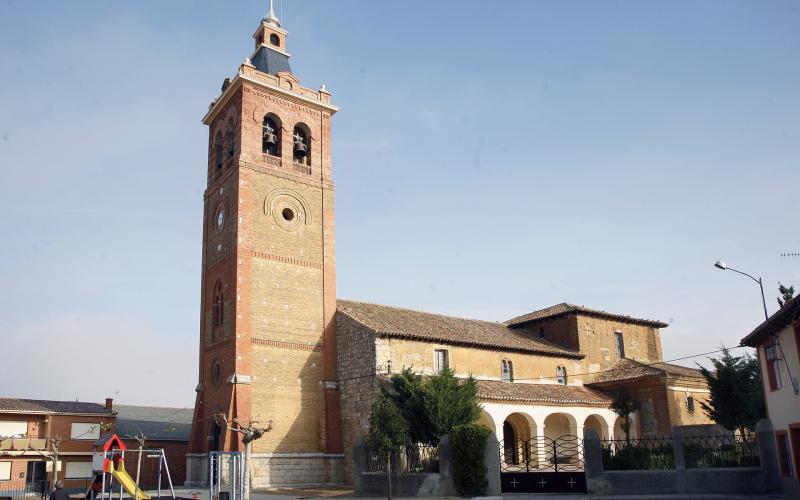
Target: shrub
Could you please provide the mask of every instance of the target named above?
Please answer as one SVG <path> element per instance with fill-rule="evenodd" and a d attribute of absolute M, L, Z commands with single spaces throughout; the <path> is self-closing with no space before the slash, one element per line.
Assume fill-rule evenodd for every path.
<path fill-rule="evenodd" d="M 486 440 L 493 431 L 480 424 L 471 423 L 454 426 L 449 436 L 452 447 L 454 476 L 455 485 L 460 494 L 470 496 L 478 496 L 485 495 L 488 485 L 485 464 L 485 452 Z"/>

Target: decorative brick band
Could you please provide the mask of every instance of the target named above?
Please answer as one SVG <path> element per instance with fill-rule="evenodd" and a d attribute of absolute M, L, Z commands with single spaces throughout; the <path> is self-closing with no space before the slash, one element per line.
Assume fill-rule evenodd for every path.
<path fill-rule="evenodd" d="M 285 349 L 309 351 L 317 352 L 321 352 L 325 349 L 323 344 L 304 344 L 264 339 L 256 338 L 251 338 L 251 344 L 282 348 Z"/>
<path fill-rule="evenodd" d="M 253 257 L 300 266 L 318 269 L 322 269 L 322 264 L 320 263 L 276 255 L 250 250 L 250 252 Z"/>

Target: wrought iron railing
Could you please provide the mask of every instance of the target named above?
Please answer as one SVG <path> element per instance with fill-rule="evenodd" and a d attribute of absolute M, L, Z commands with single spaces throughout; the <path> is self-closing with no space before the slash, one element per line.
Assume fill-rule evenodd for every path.
<path fill-rule="evenodd" d="M 725 434 L 687 437 L 683 437 L 683 445 L 686 468 L 718 468 L 741 467 L 755 467 L 760 466 L 760 460 L 758 452 L 758 443 L 755 435 L 736 435 L 732 434 Z"/>
<path fill-rule="evenodd" d="M 424 443 L 409 443 L 401 452 L 392 455 L 392 469 L 401 473 L 434 473 L 439 472 L 439 451 L 437 446 Z M 367 449 L 367 472 L 386 472 L 387 464 L 387 456 L 384 454 L 379 454 Z"/>
<path fill-rule="evenodd" d="M 582 440 L 576 436 L 565 435 L 554 439 L 547 437 L 535 437 L 527 440 L 519 439 L 508 439 L 500 441 L 500 452 L 501 472 L 519 472 L 552 471 L 556 472 L 579 471 L 584 470 L 584 461 Z"/>
<path fill-rule="evenodd" d="M 674 468 L 673 446 L 671 438 L 649 438 L 645 439 L 617 440 L 601 440 L 601 447 L 603 462 L 604 470 L 651 470 L 670 469 Z"/>

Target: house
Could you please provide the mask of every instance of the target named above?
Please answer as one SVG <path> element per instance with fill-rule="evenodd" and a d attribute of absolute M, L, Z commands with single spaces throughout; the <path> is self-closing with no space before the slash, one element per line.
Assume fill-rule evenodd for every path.
<path fill-rule="evenodd" d="M 140 435 L 145 438 L 145 449 L 163 450 L 173 485 L 183 485 L 186 477 L 186 455 L 190 438 L 193 409 L 181 408 L 118 405 L 114 408 L 117 413 L 117 433 L 123 440 L 128 450 L 137 450 L 139 443 L 135 438 Z M 140 481 L 143 488 L 151 490 L 156 488 L 159 468 L 158 459 L 152 454 L 145 454 L 141 470 Z M 166 488 L 166 476 L 162 476 L 163 484 Z"/>
<path fill-rule="evenodd" d="M 800 296 L 786 302 L 782 308 L 757 327 L 741 341 L 741 345 L 756 348 L 764 391 L 767 414 L 774 429 L 784 490 L 786 494 L 800 497 L 800 388 L 798 380 L 800 376 Z"/>
<path fill-rule="evenodd" d="M 60 438 L 58 478 L 65 481 L 67 489 L 84 492 L 92 476 L 92 445 L 104 432 L 115 432 L 116 416 L 112 409 L 112 399 L 106 399 L 105 404 L 87 402 L 40 400 L 13 398 L 0 398 L 0 471 L 0 496 L 18 496 L 14 493 L 41 491 L 44 481 L 51 479 L 53 446 L 53 438 Z"/>

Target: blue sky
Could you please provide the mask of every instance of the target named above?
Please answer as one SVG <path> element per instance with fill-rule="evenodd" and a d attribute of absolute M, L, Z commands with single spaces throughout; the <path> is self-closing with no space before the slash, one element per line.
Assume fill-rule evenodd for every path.
<path fill-rule="evenodd" d="M 796 210 L 800 173 L 800 5 L 790 1 L 606 2 L 380 2 L 284 0 L 283 20 L 294 73 L 310 88 L 325 82 L 340 110 L 333 122 L 337 217 L 338 296 L 483 319 L 501 320 L 564 301 L 672 323 L 661 332 L 666 360 L 734 345 L 763 318 L 757 286 L 744 277 L 714 269 L 716 259 L 764 278 L 770 312 L 776 311 L 777 281 L 800 286 L 800 259 L 780 258 L 781 252 L 800 250 Z M 196 380 L 202 209 L 207 132 L 200 119 L 222 83 L 252 51 L 252 35 L 268 1 L 205 2 L 184 0 L 51 2 L 0 1 L 0 153 L 4 183 L 0 204 L 2 244 L 0 307 L 4 376 L 0 378 L 0 395 L 91 400 L 115 396 L 120 403 L 192 405 Z"/>

